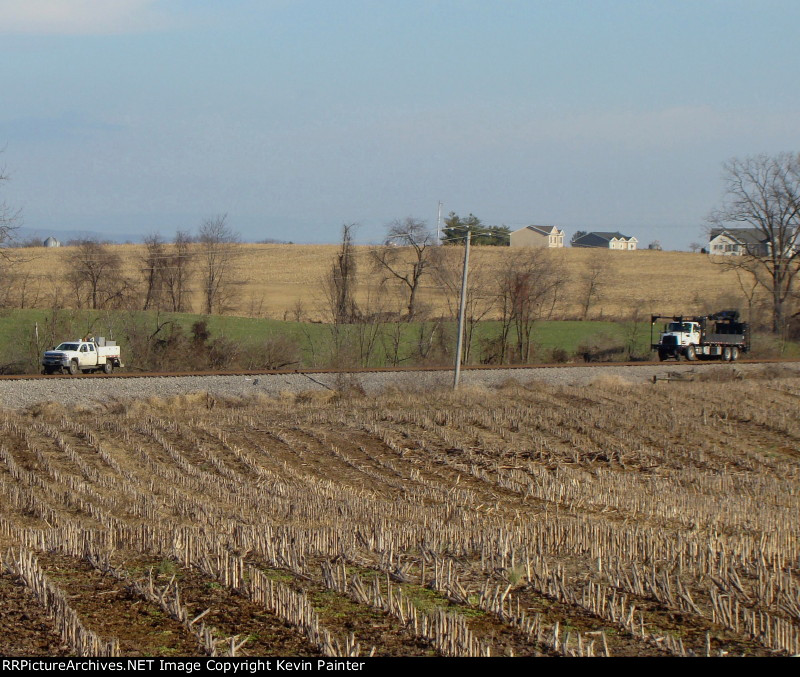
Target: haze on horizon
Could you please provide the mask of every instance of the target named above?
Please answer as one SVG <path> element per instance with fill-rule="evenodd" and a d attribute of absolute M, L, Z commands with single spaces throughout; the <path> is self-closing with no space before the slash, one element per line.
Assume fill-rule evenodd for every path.
<path fill-rule="evenodd" d="M 800 94 L 790 78 L 800 64 L 795 30 L 800 18 L 800 4 L 792 0 L 558 1 L 405 0 L 401 3 L 361 0 L 0 0 L 0 149 L 0 163 L 12 180 L 2 186 L 0 199 L 23 210 L 25 227 L 44 233 L 66 230 L 173 235 L 220 213 L 247 240 L 273 239 L 312 243 L 337 241 L 342 223 L 359 223 L 358 242 L 381 241 L 388 222 L 411 215 L 435 223 L 438 202 L 446 213 L 475 214 L 487 225 L 555 224 L 568 230 L 617 230 L 637 236 L 641 246 L 658 239 L 666 249 L 684 249 L 703 238 L 706 215 L 721 202 L 721 164 L 732 157 L 800 150 Z"/>

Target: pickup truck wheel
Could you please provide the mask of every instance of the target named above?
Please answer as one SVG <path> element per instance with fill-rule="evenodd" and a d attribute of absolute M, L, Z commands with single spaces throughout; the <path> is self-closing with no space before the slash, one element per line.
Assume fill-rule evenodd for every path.
<path fill-rule="evenodd" d="M 80 370 L 77 362 L 76 361 L 72 361 L 69 365 L 69 373 L 72 375 L 76 375 L 78 374 Z"/>
<path fill-rule="evenodd" d="M 662 350 L 659 350 L 658 353 L 659 361 L 664 361 L 666 360 L 668 356 L 666 352 Z"/>
<path fill-rule="evenodd" d="M 686 347 L 685 356 L 688 361 L 693 361 L 697 359 L 696 349 L 694 345 L 690 345 Z"/>
<path fill-rule="evenodd" d="M 113 371 L 114 366 L 113 363 L 109 360 L 108 360 L 104 363 L 103 368 L 103 372 L 106 374 L 111 374 Z"/>

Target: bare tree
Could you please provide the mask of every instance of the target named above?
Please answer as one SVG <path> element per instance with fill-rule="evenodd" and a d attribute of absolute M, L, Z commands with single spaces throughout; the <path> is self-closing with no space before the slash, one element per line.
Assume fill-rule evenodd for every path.
<path fill-rule="evenodd" d="M 602 298 L 604 290 L 611 275 L 612 260 L 606 251 L 591 252 L 591 258 L 587 267 L 581 274 L 579 278 L 581 305 L 581 319 L 586 320 L 593 302 Z"/>
<path fill-rule="evenodd" d="M 124 307 L 130 296 L 132 285 L 121 273 L 122 265 L 122 258 L 107 246 L 90 239 L 80 242 L 67 257 L 67 281 L 75 296 L 76 302 L 79 308 L 104 309 Z"/>
<path fill-rule="evenodd" d="M 550 316 L 566 279 L 551 252 L 539 248 L 523 248 L 517 253 L 511 254 L 498 272 L 496 280 L 496 295 L 500 312 L 501 330 L 498 360 L 502 363 L 509 358 L 512 333 L 513 328 L 515 358 L 524 363 L 529 361 L 532 355 L 534 326 L 537 321 Z"/>
<path fill-rule="evenodd" d="M 644 335 L 645 317 L 639 305 L 634 305 L 630 311 L 622 326 L 623 333 L 625 340 L 625 347 L 627 354 L 627 358 L 630 362 L 638 356 L 638 351 L 643 334 Z"/>
<path fill-rule="evenodd" d="M 735 272 L 737 277 L 737 281 L 742 294 L 747 304 L 747 322 L 752 324 L 754 320 L 754 309 L 757 291 L 761 285 L 759 278 L 759 271 L 754 269 L 749 269 L 745 266 L 736 268 Z"/>
<path fill-rule="evenodd" d="M 385 246 L 372 252 L 373 267 L 384 274 L 384 281 L 393 280 L 405 288 L 407 295 L 407 320 L 412 321 L 418 313 L 418 300 L 417 295 L 421 280 L 428 272 L 431 262 L 431 253 L 436 237 L 429 231 L 425 222 L 411 217 L 393 222 L 389 227 Z"/>
<path fill-rule="evenodd" d="M 357 266 L 353 248 L 352 239 L 355 224 L 343 224 L 342 229 L 342 243 L 326 282 L 326 292 L 329 298 L 334 322 L 338 324 L 354 322 L 358 318 L 359 314 L 354 294 L 357 272 Z"/>
<path fill-rule="evenodd" d="M 238 287 L 243 283 L 237 269 L 237 260 L 240 254 L 238 234 L 227 225 L 227 215 L 223 215 L 204 221 L 200 228 L 197 240 L 199 249 L 198 253 L 203 295 L 204 309 L 206 313 L 223 312 L 232 309 Z"/>
<path fill-rule="evenodd" d="M 7 259 L 7 252 L 3 250 L 8 246 L 13 239 L 14 232 L 19 228 L 21 220 L 21 210 L 12 209 L 4 200 L 0 200 L 0 255 Z M 0 168 L 0 186 L 9 181 L 9 177 L 4 168 Z"/>
<path fill-rule="evenodd" d="M 380 341 L 386 329 L 386 306 L 387 300 L 380 289 L 368 289 L 359 310 L 359 321 L 354 325 L 355 337 L 355 344 L 357 348 L 361 366 L 369 367 L 373 356 L 377 351 Z"/>
<path fill-rule="evenodd" d="M 23 238 L 16 238 L 8 241 L 7 246 L 15 249 L 30 248 L 39 248 L 44 246 L 43 241 L 38 235 L 31 235 Z"/>
<path fill-rule="evenodd" d="M 727 268 L 737 268 L 747 272 L 770 294 L 773 333 L 780 333 L 786 325 L 786 302 L 791 298 L 796 278 L 800 269 L 800 252 L 798 238 L 800 234 L 800 158 L 797 154 L 782 153 L 775 156 L 760 155 L 743 159 L 733 159 L 724 164 L 725 197 L 722 207 L 709 216 L 710 223 L 717 228 L 749 228 L 759 236 L 761 246 L 748 248 L 741 256 L 729 256 L 721 263 Z"/>
<path fill-rule="evenodd" d="M 463 361 L 468 364 L 476 327 L 495 308 L 496 296 L 492 291 L 492 270 L 476 259 L 470 266 L 466 287 Z M 431 270 L 434 282 L 444 293 L 450 318 L 454 319 L 458 318 L 463 270 L 463 256 L 459 250 L 452 247 L 440 247 L 433 250 Z"/>
<path fill-rule="evenodd" d="M 4 200 L 0 198 L 0 261 L 3 265 L 0 269 L 0 285 L 2 289 L 2 298 L 0 302 L 4 308 L 14 304 L 13 299 L 19 277 L 13 270 L 14 264 L 20 261 L 19 257 L 12 255 L 9 249 L 14 243 L 14 235 L 21 222 L 21 210 L 11 208 Z M 4 168 L 0 168 L 0 187 L 10 180 Z"/>
<path fill-rule="evenodd" d="M 42 293 L 42 280 L 29 271 L 15 269 L 15 265 L 23 260 L 8 257 L 7 265 L 0 266 L 0 308 L 33 308 L 38 306 Z"/>
<path fill-rule="evenodd" d="M 192 242 L 190 234 L 184 231 L 178 231 L 175 236 L 164 267 L 162 271 L 167 307 L 174 312 L 187 312 L 192 310 L 189 300 L 190 283 L 194 270 L 192 263 L 192 253 L 190 249 Z"/>
<path fill-rule="evenodd" d="M 144 241 L 145 247 L 145 253 L 141 260 L 142 267 L 141 272 L 145 285 L 145 298 L 143 304 L 143 310 L 156 309 L 161 310 L 165 290 L 164 275 L 167 264 L 167 256 L 164 242 L 159 234 L 154 233 L 145 237 Z"/>
<path fill-rule="evenodd" d="M 342 229 L 342 243 L 330 269 L 322 280 L 322 291 L 330 313 L 331 322 L 328 326 L 331 335 L 330 348 L 330 364 L 342 367 L 358 364 L 367 366 L 374 349 L 377 334 L 380 328 L 378 319 L 370 316 L 371 298 L 367 298 L 367 316 L 363 315 L 355 299 L 355 286 L 357 282 L 357 265 L 352 240 L 355 224 L 343 224 Z"/>

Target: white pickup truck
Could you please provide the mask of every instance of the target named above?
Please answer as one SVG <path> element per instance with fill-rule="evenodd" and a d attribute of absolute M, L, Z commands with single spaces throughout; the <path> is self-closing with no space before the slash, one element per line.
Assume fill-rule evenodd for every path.
<path fill-rule="evenodd" d="M 55 348 L 44 353 L 42 364 L 44 374 L 65 373 L 75 374 L 82 373 L 89 373 L 102 370 L 107 374 L 111 374 L 115 368 L 123 367 L 120 357 L 120 347 L 113 341 L 107 341 L 102 336 L 96 339 L 92 337 L 85 340 L 79 340 L 63 342 Z"/>

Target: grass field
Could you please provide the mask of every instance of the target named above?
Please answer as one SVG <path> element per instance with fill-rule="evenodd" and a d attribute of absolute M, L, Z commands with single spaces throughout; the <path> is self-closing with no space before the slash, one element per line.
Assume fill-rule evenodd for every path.
<path fill-rule="evenodd" d="M 735 273 L 723 271 L 705 255 L 682 252 L 655 251 L 615 252 L 599 250 L 565 248 L 551 253 L 568 281 L 556 307 L 555 319 L 569 319 L 581 316 L 581 275 L 595 262 L 600 262 L 604 272 L 601 293 L 590 309 L 589 319 L 618 319 L 638 313 L 643 317 L 651 313 L 688 314 L 712 312 L 725 307 L 744 307 L 744 300 Z M 239 248 L 238 273 L 244 283 L 239 290 L 235 310 L 230 314 L 278 319 L 327 319 L 329 315 L 321 281 L 332 265 L 338 248 L 334 245 L 273 245 L 245 244 Z M 17 265 L 18 272 L 30 274 L 28 296 L 31 305 L 50 307 L 53 291 L 60 288 L 66 306 L 73 305 L 62 284 L 71 247 L 49 249 L 40 248 L 15 250 L 15 255 L 23 261 Z M 371 289 L 375 289 L 380 278 L 370 270 L 370 247 L 360 245 L 356 248 L 358 269 L 362 278 L 357 295 L 358 302 L 366 306 Z M 497 269 L 513 249 L 493 247 L 475 247 L 472 256 L 473 268 Z M 120 274 L 140 279 L 141 258 L 144 252 L 143 245 L 115 245 L 113 250 L 122 256 L 124 264 Z M 428 277 L 423 284 L 420 300 L 434 316 L 447 312 L 447 302 Z M 191 302 L 195 311 L 202 309 L 196 280 Z M 385 307 L 397 306 L 400 302 L 385 289 Z M 450 252 L 456 266 L 461 255 L 457 247 Z"/>
<path fill-rule="evenodd" d="M 0 368 L 10 373 L 39 371 L 41 353 L 62 341 L 87 335 L 104 336 L 117 341 L 122 346 L 123 360 L 130 371 L 170 368 L 169 364 L 154 363 L 136 352 L 142 348 L 135 337 L 150 336 L 163 324 L 162 337 L 167 335 L 170 322 L 179 327 L 190 338 L 194 323 L 204 322 L 211 335 L 209 340 L 223 339 L 233 358 L 228 367 L 249 369 L 275 368 L 285 356 L 289 356 L 288 368 L 376 367 L 426 364 L 430 366 L 451 365 L 454 359 L 456 324 L 452 321 L 440 323 L 389 323 L 371 327 L 345 325 L 337 328 L 323 323 L 286 321 L 249 317 L 143 312 L 54 310 L 4 310 L 0 316 Z M 650 358 L 650 322 L 574 321 L 542 321 L 535 324 L 533 362 L 543 362 L 583 360 L 585 353 L 600 361 Z M 800 346 L 795 342 L 782 343 L 766 335 L 755 334 L 752 357 L 800 357 Z M 498 321 L 487 321 L 479 324 L 474 333 L 467 364 L 479 364 L 487 355 L 483 342 L 497 336 L 500 330 Z M 185 362 L 175 366 L 173 370 L 192 370 L 207 368 L 209 364 Z M 364 331 L 374 332 L 374 345 L 368 350 L 362 347 Z M 276 362 L 258 358 L 266 349 L 270 345 Z M 420 354 L 420 343 L 428 344 L 430 351 Z M 189 354 L 191 345 L 182 350 Z"/>
<path fill-rule="evenodd" d="M 170 400 L 122 401 L 70 410 L 52 404 L 0 415 L 0 652 L 3 656 L 72 655 L 151 656 L 231 655 L 248 656 L 590 656 L 783 656 L 800 652 L 800 528 L 797 517 L 800 506 L 800 379 L 784 377 L 773 369 L 743 380 L 629 386 L 604 377 L 582 388 L 510 382 L 500 389 L 393 393 L 370 397 L 331 391 L 265 400 L 226 401 L 203 393 Z"/>

